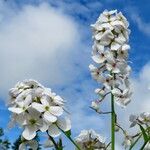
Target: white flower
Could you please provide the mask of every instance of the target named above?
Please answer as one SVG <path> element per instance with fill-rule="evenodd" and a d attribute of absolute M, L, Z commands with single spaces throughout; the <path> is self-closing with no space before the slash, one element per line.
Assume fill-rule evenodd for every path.
<path fill-rule="evenodd" d="M 129 119 L 131 123 L 130 127 L 132 127 L 136 125 L 137 124 L 142 124 L 143 126 L 143 124 L 147 126 L 148 128 L 150 125 L 150 113 L 148 112 L 144 112 L 138 115 L 130 115 L 130 118 Z"/>
<path fill-rule="evenodd" d="M 120 49 L 121 48 L 121 44 L 116 40 L 118 39 L 115 39 L 111 41 L 111 49 L 112 51 L 116 51 Z"/>
<path fill-rule="evenodd" d="M 130 127 L 134 127 L 138 122 L 138 119 L 137 121 L 138 116 L 136 115 L 130 115 L 129 120 L 131 123 Z"/>
<path fill-rule="evenodd" d="M 32 106 L 33 108 L 42 113 L 44 113 L 43 115 L 44 119 L 50 122 L 55 122 L 57 119 L 57 117 L 63 114 L 63 110 L 62 107 L 58 106 L 52 106 L 52 105 L 45 97 L 40 99 L 41 103 L 42 104 L 34 102 L 33 101 Z"/>
<path fill-rule="evenodd" d="M 99 101 L 92 101 L 91 106 L 91 107 L 97 111 L 99 111 L 100 107 L 100 105 Z"/>
<path fill-rule="evenodd" d="M 56 95 L 53 100 L 54 103 L 58 105 L 63 107 L 64 103 L 64 100 L 58 95 Z"/>
<path fill-rule="evenodd" d="M 82 130 L 78 137 L 77 136 L 75 140 L 76 142 L 80 147 L 82 150 L 92 149 L 97 150 L 105 150 L 106 148 L 105 141 L 103 137 L 102 137 L 93 130 Z"/>
<path fill-rule="evenodd" d="M 131 100 L 131 94 L 132 94 L 129 89 L 126 89 L 122 91 L 122 90 L 115 88 L 111 91 L 112 93 L 115 97 L 115 101 L 117 104 L 123 106 L 121 107 L 125 107 Z"/>
<path fill-rule="evenodd" d="M 120 11 L 117 15 L 117 18 L 121 21 L 123 22 L 127 29 L 129 25 L 129 24 L 127 20 L 121 12 Z"/>
<path fill-rule="evenodd" d="M 25 96 L 27 97 L 21 97 L 25 99 L 21 101 L 16 101 L 16 105 L 8 108 L 8 110 L 14 113 L 19 114 L 24 112 L 31 106 L 29 106 L 32 101 L 32 96 L 30 95 Z"/>
<path fill-rule="evenodd" d="M 92 58 L 95 62 L 100 64 L 101 63 L 105 62 L 107 58 L 108 52 L 109 51 L 101 51 L 97 54 L 92 56 Z"/>
<path fill-rule="evenodd" d="M 26 150 L 28 145 L 31 149 L 36 150 L 38 149 L 38 142 L 35 140 L 31 140 L 29 141 L 25 140 L 22 136 L 21 139 L 22 142 L 19 146 L 19 150 Z"/>
<path fill-rule="evenodd" d="M 120 68 L 119 68 L 120 70 L 120 74 L 124 76 L 125 78 L 129 76 L 131 71 L 131 67 L 124 62 L 121 62 L 120 64 Z"/>
<path fill-rule="evenodd" d="M 118 53 L 117 58 L 120 60 L 126 60 L 128 56 L 128 51 L 130 48 L 130 46 L 126 44 L 125 44 L 118 50 L 117 55 Z"/>
<path fill-rule="evenodd" d="M 96 80 L 100 79 L 99 78 L 99 76 L 101 72 L 103 69 L 103 68 L 100 69 L 91 64 L 90 66 L 89 64 L 89 66 L 91 73 L 92 77 Z"/>
<path fill-rule="evenodd" d="M 105 10 L 100 16 L 98 19 L 99 22 L 103 23 L 107 23 L 115 20 L 116 19 L 115 15 L 117 12 L 117 10 L 113 10 L 111 11 Z"/>
<path fill-rule="evenodd" d="M 63 115 L 64 109 L 64 100 L 58 95 L 57 95 L 50 90 L 52 89 L 46 88 L 36 81 L 31 79 L 29 80 L 25 80 L 16 84 L 15 87 L 10 90 L 10 107 L 7 109 L 12 112 L 10 126 L 14 126 L 16 123 L 18 124 L 24 129 L 22 135 L 26 140 L 32 140 L 36 135 L 37 131 L 46 132 L 49 128 L 49 131 L 52 126 L 53 123 L 58 123 L 60 127 L 62 126 L 66 123 L 63 123 L 63 125 L 61 125 L 60 116 Z M 65 128 L 64 126 L 63 130 L 68 130 L 66 129 L 69 125 Z M 22 147 L 24 146 L 23 144 Z"/>
<path fill-rule="evenodd" d="M 150 142 L 148 142 L 144 148 L 144 150 L 150 150 Z"/>
<path fill-rule="evenodd" d="M 149 127 L 150 125 L 150 113 L 148 112 L 145 112 L 141 113 L 138 119 L 141 121 L 139 122 L 143 122 L 143 123 L 148 125 Z"/>
<path fill-rule="evenodd" d="M 113 73 L 119 73 L 120 71 L 120 62 L 119 62 L 116 60 L 109 58 L 111 59 L 107 59 L 106 68 L 109 70 L 107 71 L 111 71 Z"/>
<path fill-rule="evenodd" d="M 98 82 L 102 83 L 102 87 L 104 87 L 107 89 L 108 93 L 110 93 L 109 91 L 115 88 L 121 89 L 123 90 L 118 93 L 114 94 L 116 98 L 116 103 L 117 103 L 122 106 L 126 106 L 131 100 L 131 95 L 129 77 L 131 71 L 131 67 L 129 66 L 127 61 L 128 55 L 128 49 L 129 51 L 130 47 L 128 44 L 128 42 L 130 31 L 128 28 L 129 24 L 127 20 L 122 14 L 120 11 L 118 14 L 117 10 L 113 10 L 111 11 L 105 10 L 100 16 L 97 20 L 96 23 L 92 25 L 93 33 L 93 37 L 94 43 L 92 47 L 92 58 L 97 65 L 96 68 L 94 65 L 90 65 L 89 67 L 93 78 Z M 93 102 L 93 107 L 96 107 L 96 103 Z M 99 94 L 99 92 L 96 93 Z"/>
<path fill-rule="evenodd" d="M 125 148 L 126 149 L 131 146 L 133 142 L 133 138 L 131 136 L 127 135 L 126 135 L 123 143 L 122 144 Z"/>
<path fill-rule="evenodd" d="M 100 89 L 99 88 L 95 89 L 95 93 L 100 95 L 102 98 L 106 93 L 106 88 L 102 87 L 104 88 Z"/>
<path fill-rule="evenodd" d="M 71 122 L 69 118 L 60 118 L 54 123 L 53 123 L 49 126 L 48 133 L 50 136 L 55 137 L 59 136 L 61 133 L 60 129 L 64 131 L 69 131 L 71 128 Z"/>
<path fill-rule="evenodd" d="M 114 84 L 113 80 L 114 82 L 113 77 L 114 76 L 108 75 L 105 77 L 103 76 L 99 76 L 98 82 L 99 80 L 102 84 L 103 82 L 103 85 L 106 87 L 104 88 L 110 89 L 111 89 L 111 88 Z"/>
<path fill-rule="evenodd" d="M 19 82 L 16 84 L 14 88 L 10 89 L 9 94 L 12 96 L 16 97 L 17 96 L 23 91 L 27 89 L 40 87 L 44 87 L 36 81 L 31 79 L 27 80 L 22 81 L 24 82 Z"/>
<path fill-rule="evenodd" d="M 96 55 L 104 51 L 104 46 L 101 45 L 95 41 L 93 46 L 92 47 L 93 51 L 92 49 L 92 55 Z"/>
<path fill-rule="evenodd" d="M 95 54 L 93 54 L 92 59 L 97 63 L 103 65 L 105 65 L 106 61 L 110 60 L 108 59 L 113 59 L 113 53 L 110 51 L 104 50 L 100 50 L 102 51 L 99 51 Z"/>
<path fill-rule="evenodd" d="M 26 124 L 24 126 L 25 129 L 24 130 L 22 134 L 22 135 L 26 140 L 30 140 L 34 138 L 36 135 L 36 131 L 38 131 L 41 127 L 42 129 L 43 123 L 43 122 L 41 118 L 40 117 L 40 113 L 35 110 L 31 108 L 31 109 L 28 110 L 29 112 L 25 117 L 24 119 L 26 120 Z"/>
<path fill-rule="evenodd" d="M 111 43 L 114 38 L 114 36 L 112 32 L 110 31 L 112 30 L 106 30 L 103 35 L 96 39 L 97 40 L 99 40 L 101 45 L 106 46 L 107 46 Z"/>

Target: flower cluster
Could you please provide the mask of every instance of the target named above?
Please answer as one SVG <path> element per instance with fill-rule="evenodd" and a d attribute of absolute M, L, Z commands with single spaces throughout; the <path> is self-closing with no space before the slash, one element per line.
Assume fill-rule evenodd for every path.
<path fill-rule="evenodd" d="M 26 148 L 28 145 L 31 149 L 36 150 L 38 149 L 38 143 L 35 139 L 29 140 L 31 141 L 25 140 L 22 136 L 21 138 L 21 144 L 19 146 L 19 150 L 26 150 Z"/>
<path fill-rule="evenodd" d="M 92 77 L 98 82 L 102 83 L 103 86 L 100 88 L 95 90 L 96 93 L 102 97 L 102 100 L 109 93 L 111 92 L 114 96 L 115 98 L 115 102 L 123 107 L 125 107 L 130 101 L 131 93 L 129 80 L 128 79 L 131 69 L 127 62 L 128 56 L 128 49 L 129 51 L 130 47 L 128 44 L 129 37 L 130 31 L 128 28 L 129 24 L 127 20 L 120 11 L 118 14 L 117 10 L 107 11 L 106 9 L 99 17 L 95 24 L 92 24 L 93 36 L 94 43 L 92 49 L 92 58 L 97 65 L 97 66 L 92 65 L 92 63 L 89 67 L 91 72 Z M 91 104 L 93 108 L 98 110 L 99 106 L 99 101 L 96 101 Z"/>
<path fill-rule="evenodd" d="M 150 113 L 148 112 L 144 112 L 139 115 L 130 115 L 129 122 L 130 120 L 131 124 L 130 127 L 134 127 L 136 124 L 145 125 L 146 127 L 150 127 Z"/>
<path fill-rule="evenodd" d="M 82 150 L 92 150 L 90 149 L 95 150 L 105 150 L 106 148 L 106 146 L 104 138 L 103 138 L 93 130 L 92 129 L 90 130 L 82 130 L 78 137 L 77 136 L 75 140 L 76 142 L 80 147 Z"/>
<path fill-rule="evenodd" d="M 12 123 L 17 123 L 22 127 L 24 128 L 22 135 L 26 140 L 32 140 L 36 135 L 37 131 L 46 132 L 48 132 L 49 136 L 56 137 L 60 135 L 60 129 L 66 131 L 70 130 L 71 128 L 71 123 L 69 119 L 67 118 L 62 117 L 64 110 L 65 110 L 64 105 L 64 100 L 59 96 L 52 92 L 51 89 L 45 87 L 36 81 L 32 80 L 25 80 L 22 82 L 18 82 L 15 86 L 14 88 L 10 89 L 9 96 L 10 94 L 10 102 L 8 110 L 12 112 L 12 116 L 11 119 Z"/>
<path fill-rule="evenodd" d="M 130 115 L 129 121 L 131 122 L 130 126 L 131 128 L 137 125 L 140 127 L 140 131 L 137 131 L 137 133 L 134 132 L 134 135 L 131 135 L 127 134 L 127 133 L 124 129 L 124 132 L 123 130 L 125 137 L 123 144 L 125 148 L 127 148 L 131 146 L 134 142 L 142 136 L 143 133 L 143 131 L 146 136 L 150 138 L 149 136 L 150 134 L 150 129 L 149 131 L 150 125 L 150 113 L 146 112 L 144 112 L 139 115 Z M 144 148 L 144 150 L 150 150 L 150 142 L 147 141 L 147 143 Z"/>
<path fill-rule="evenodd" d="M 125 149 L 129 148 L 134 142 L 134 136 L 128 135 L 126 131 L 124 134 L 124 140 L 122 144 L 122 147 L 123 145 Z M 136 136 L 135 137 L 136 139 Z"/>

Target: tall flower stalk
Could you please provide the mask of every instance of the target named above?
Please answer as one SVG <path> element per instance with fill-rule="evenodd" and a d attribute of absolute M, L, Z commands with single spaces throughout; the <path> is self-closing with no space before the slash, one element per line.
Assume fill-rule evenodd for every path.
<path fill-rule="evenodd" d="M 115 95 L 111 94 L 111 112 L 112 110 L 111 115 L 111 140 L 112 150 L 116 149 L 115 148 L 115 114 L 114 101 L 114 96 Z"/>
<path fill-rule="evenodd" d="M 96 66 L 95 67 L 92 63 L 89 67 L 93 78 L 99 83 L 101 83 L 99 88 L 95 90 L 96 94 L 99 96 L 98 100 L 93 101 L 91 107 L 96 111 L 100 113 L 102 112 L 100 109 L 100 103 L 105 100 L 105 97 L 110 94 L 111 96 L 111 102 L 110 100 L 111 106 L 111 149 L 114 150 L 115 148 L 115 127 L 117 123 L 117 119 L 115 109 L 115 103 L 122 107 L 124 107 L 132 100 L 130 99 L 131 95 L 130 84 L 128 79 L 131 69 L 129 65 L 127 60 L 128 58 L 128 49 L 129 51 L 130 47 L 128 44 L 129 37 L 130 31 L 128 28 L 129 24 L 127 20 L 120 11 L 118 14 L 117 10 L 108 11 L 106 10 L 101 14 L 100 15 L 95 24 L 92 24 L 93 38 L 94 43 L 92 47 L 92 58 L 96 64 Z"/>

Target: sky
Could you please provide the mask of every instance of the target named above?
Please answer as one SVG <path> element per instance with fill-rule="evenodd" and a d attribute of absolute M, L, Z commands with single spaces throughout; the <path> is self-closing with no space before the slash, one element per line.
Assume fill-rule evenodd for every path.
<path fill-rule="evenodd" d="M 108 140 L 110 130 L 109 120 L 109 116 L 101 116 L 92 111 L 89 107 L 92 100 L 97 98 L 93 90 L 99 86 L 91 77 L 88 67 L 92 60 L 91 58 L 92 36 L 90 24 L 94 23 L 99 15 L 101 13 L 106 9 L 110 10 L 115 9 L 122 12 L 127 18 L 130 24 L 131 33 L 129 42 L 131 46 L 129 61 L 131 61 L 132 71 L 131 78 L 133 89 L 132 101 L 125 110 L 116 106 L 119 120 L 125 128 L 129 128 L 128 115 L 150 110 L 150 92 L 148 88 L 150 85 L 150 60 L 149 62 L 150 54 L 149 46 L 150 40 L 150 20 L 149 9 L 150 1 L 146 0 L 139 1 L 131 0 L 63 0 L 0 0 L 0 67 L 1 71 L 0 76 L 0 126 L 5 129 L 5 135 L 9 140 L 14 141 L 22 131 L 18 127 L 8 130 L 7 125 L 9 121 L 10 114 L 7 109 L 6 105 L 8 98 L 8 90 L 17 82 L 26 79 L 33 79 L 37 80 L 45 86 L 49 87 L 55 92 L 63 97 L 67 102 L 67 109 L 69 110 L 72 123 L 72 129 L 73 137 L 77 136 L 82 129 L 94 129 Z M 103 110 L 109 110 L 109 101 L 105 101 L 107 102 L 101 106 Z M 123 139 L 120 137 L 117 143 L 117 150 L 122 149 L 120 144 Z M 65 140 L 66 146 L 65 150 L 70 150 L 70 146 L 69 141 Z"/>

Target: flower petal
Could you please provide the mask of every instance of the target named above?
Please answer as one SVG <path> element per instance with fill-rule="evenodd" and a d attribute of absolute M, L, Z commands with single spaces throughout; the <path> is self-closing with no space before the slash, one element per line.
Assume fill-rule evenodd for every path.
<path fill-rule="evenodd" d="M 61 133 L 57 126 L 54 124 L 50 125 L 50 126 L 48 130 L 49 135 L 53 137 L 58 137 Z"/>
<path fill-rule="evenodd" d="M 63 110 L 62 107 L 56 106 L 50 106 L 50 108 L 49 112 L 56 116 L 59 116 L 63 114 Z"/>
<path fill-rule="evenodd" d="M 51 114 L 50 112 L 46 111 L 44 114 L 44 118 L 49 122 L 56 122 L 57 118 L 57 117 Z"/>
<path fill-rule="evenodd" d="M 43 123 L 41 127 L 38 128 L 43 132 L 47 131 L 49 127 L 49 124 L 47 122 L 43 121 Z"/>
<path fill-rule="evenodd" d="M 69 131 L 71 128 L 71 122 L 69 118 L 63 118 L 65 119 L 60 119 L 57 121 L 57 125 L 64 131 Z"/>
<path fill-rule="evenodd" d="M 37 130 L 36 126 L 34 126 L 28 125 L 30 126 L 25 126 L 25 128 L 22 134 L 22 135 L 26 140 L 30 140 L 34 138 L 36 136 L 36 132 Z"/>
<path fill-rule="evenodd" d="M 22 108 L 10 107 L 9 106 L 8 110 L 14 113 L 19 114 L 23 112 L 24 110 Z"/>
<path fill-rule="evenodd" d="M 28 144 L 32 150 L 37 150 L 38 148 L 38 142 L 36 140 L 32 140 L 28 142 Z"/>
<path fill-rule="evenodd" d="M 24 102 L 25 107 L 26 106 L 30 106 L 29 105 L 32 101 L 32 97 L 30 93 L 26 98 Z"/>
<path fill-rule="evenodd" d="M 46 98 L 45 96 L 41 98 L 41 103 L 45 106 L 49 106 L 49 101 L 48 103 L 47 96 Z"/>
<path fill-rule="evenodd" d="M 33 108 L 40 112 L 44 112 L 45 110 L 43 105 L 35 102 L 33 102 L 32 105 Z"/>
<path fill-rule="evenodd" d="M 112 94 L 117 97 L 121 95 L 122 94 L 119 89 L 115 88 L 112 90 L 111 89 Z"/>
<path fill-rule="evenodd" d="M 19 145 L 19 150 L 26 150 L 26 146 L 24 142 Z"/>

